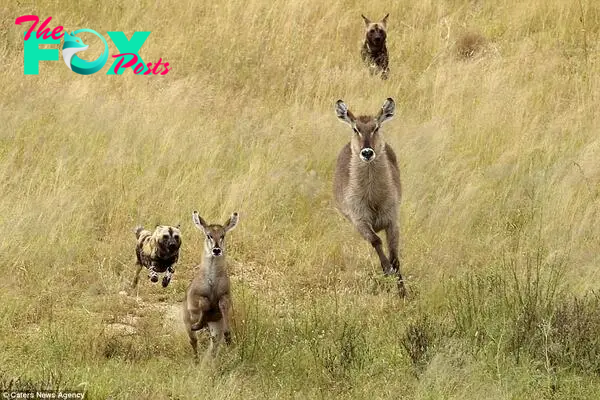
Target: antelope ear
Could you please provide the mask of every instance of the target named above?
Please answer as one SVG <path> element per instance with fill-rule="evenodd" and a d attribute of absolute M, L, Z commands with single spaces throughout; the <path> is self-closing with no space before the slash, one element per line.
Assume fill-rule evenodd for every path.
<path fill-rule="evenodd" d="M 386 14 L 384 18 L 381 21 L 382 24 L 386 27 L 387 27 L 387 20 L 389 16 L 389 12 L 388 14 Z"/>
<path fill-rule="evenodd" d="M 224 228 L 225 230 L 225 232 L 227 232 L 234 229 L 237 225 L 239 220 L 239 214 L 236 212 L 234 212 L 225 224 Z"/>
<path fill-rule="evenodd" d="M 335 109 L 337 117 L 342 121 L 352 126 L 354 126 L 355 120 L 355 118 L 346 105 L 343 101 L 344 100 L 338 100 L 335 105 Z"/>
<path fill-rule="evenodd" d="M 388 98 L 383 105 L 377 117 L 377 121 L 379 125 L 386 121 L 391 119 L 394 116 L 395 112 L 395 103 L 393 99 L 392 98 Z"/>
<path fill-rule="evenodd" d="M 207 234 L 207 225 L 205 221 L 204 221 L 202 217 L 200 217 L 197 211 L 193 211 L 192 218 L 193 221 L 196 227 L 200 230 L 205 234 Z"/>
<path fill-rule="evenodd" d="M 361 18 L 362 17 L 364 21 L 366 26 L 368 26 L 371 22 L 368 18 L 361 14 Z"/>

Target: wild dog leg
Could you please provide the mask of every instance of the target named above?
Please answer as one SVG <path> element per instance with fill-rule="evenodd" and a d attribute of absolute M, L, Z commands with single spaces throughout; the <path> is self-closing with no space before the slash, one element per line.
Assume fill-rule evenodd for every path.
<path fill-rule="evenodd" d="M 162 286 L 163 288 L 167 287 L 171 280 L 173 275 L 175 271 L 173 266 L 169 266 L 163 278 L 162 282 Z"/>
<path fill-rule="evenodd" d="M 141 271 L 143 266 L 142 265 L 138 263 L 137 266 L 136 270 L 132 283 L 132 288 L 136 288 L 138 283 L 139 277 L 139 275 Z"/>
<path fill-rule="evenodd" d="M 148 276 L 151 281 L 151 282 L 155 283 L 158 282 L 158 274 L 155 270 L 155 266 L 154 261 L 149 268 L 149 271 Z"/>

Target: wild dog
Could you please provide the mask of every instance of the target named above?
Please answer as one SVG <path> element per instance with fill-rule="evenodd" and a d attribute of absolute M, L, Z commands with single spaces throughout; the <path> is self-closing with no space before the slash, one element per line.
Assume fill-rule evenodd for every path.
<path fill-rule="evenodd" d="M 185 298 L 183 302 L 183 318 L 194 354 L 197 359 L 197 331 L 208 326 L 211 340 L 208 353 L 214 355 L 219 343 L 224 339 L 227 344 L 231 343 L 230 322 L 230 310 L 231 306 L 230 287 L 230 281 L 227 269 L 226 258 L 226 246 L 225 237 L 226 233 L 235 228 L 238 222 L 238 213 L 234 212 L 224 225 L 212 224 L 207 224 L 203 218 L 199 216 L 198 211 L 193 211 L 192 218 L 195 225 L 205 236 L 202 262 L 199 266 L 199 270 L 186 291 Z"/>
<path fill-rule="evenodd" d="M 336 102 L 335 109 L 338 118 L 349 125 L 353 131 L 351 141 L 344 146 L 337 159 L 334 181 L 334 196 L 337 208 L 356 228 L 363 238 L 369 241 L 378 254 L 384 275 L 397 274 L 400 296 L 406 295 L 402 276 L 400 272 L 400 261 L 398 251 L 400 237 L 397 216 L 398 209 L 401 198 L 401 189 L 400 174 L 396 156 L 391 146 L 385 142 L 380 128 L 383 123 L 391 119 L 395 113 L 395 104 L 393 98 L 388 98 L 376 116 L 355 116 L 341 99 Z M 381 238 L 376 234 L 385 229 L 389 253 L 389 260 L 384 253 Z"/>
<path fill-rule="evenodd" d="M 361 15 L 365 23 L 366 32 L 364 41 L 361 50 L 361 57 L 365 63 L 369 68 L 372 75 L 381 73 L 381 78 L 385 80 L 388 78 L 389 72 L 389 66 L 388 68 L 389 58 L 386 44 L 387 34 L 387 19 L 389 15 L 388 13 L 380 22 L 371 22 L 368 18 L 363 15 Z"/>
<path fill-rule="evenodd" d="M 149 271 L 149 279 L 155 284 L 158 280 L 158 273 L 165 273 L 162 282 L 162 287 L 167 287 L 175 271 L 174 266 L 178 260 L 181 243 L 181 234 L 179 225 L 175 226 L 169 226 L 157 225 L 154 232 L 145 229 L 141 226 L 136 227 L 135 232 L 137 241 L 136 244 L 137 269 L 132 284 L 133 289 L 137 286 L 139 277 L 142 267 L 146 267 Z"/>

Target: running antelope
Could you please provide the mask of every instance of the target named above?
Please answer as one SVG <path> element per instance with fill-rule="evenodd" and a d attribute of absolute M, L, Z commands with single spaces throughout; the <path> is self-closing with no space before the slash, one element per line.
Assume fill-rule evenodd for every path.
<path fill-rule="evenodd" d="M 183 317 L 186 328 L 195 357 L 197 357 L 197 331 L 205 327 L 209 328 L 211 340 L 208 352 L 213 355 L 223 338 L 228 345 L 231 341 L 230 322 L 230 310 L 231 306 L 230 289 L 230 281 L 226 265 L 226 249 L 225 236 L 227 232 L 235 228 L 238 222 L 238 214 L 234 213 L 224 225 L 212 224 L 207 224 L 203 218 L 199 216 L 198 212 L 194 210 L 192 217 L 194 225 L 205 234 L 203 259 L 198 273 L 193 279 L 186 292 L 183 307 Z"/>
<path fill-rule="evenodd" d="M 334 195 L 337 209 L 353 224 L 364 239 L 368 240 L 377 252 L 384 275 L 398 275 L 398 286 L 401 297 L 406 295 L 402 276 L 400 272 L 400 261 L 398 252 L 399 242 L 399 227 L 397 216 L 401 195 L 400 175 L 395 153 L 390 145 L 386 144 L 380 129 L 382 124 L 393 117 L 395 112 L 395 104 L 393 98 L 388 98 L 376 116 L 355 116 L 341 99 L 336 102 L 335 109 L 338 118 L 349 125 L 353 131 L 351 141 L 344 146 L 337 159 L 334 181 Z M 376 233 L 385 229 L 389 253 L 389 260 L 384 253 L 381 239 Z"/>

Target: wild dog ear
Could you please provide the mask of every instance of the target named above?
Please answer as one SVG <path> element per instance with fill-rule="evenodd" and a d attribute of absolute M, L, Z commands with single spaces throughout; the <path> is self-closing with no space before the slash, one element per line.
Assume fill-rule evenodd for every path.
<path fill-rule="evenodd" d="M 395 112 L 395 103 L 393 99 L 392 98 L 388 98 L 383 105 L 378 115 L 377 116 L 377 120 L 378 124 L 381 124 L 386 121 L 391 119 L 394 116 Z"/>
<path fill-rule="evenodd" d="M 354 126 L 355 121 L 355 117 L 354 116 L 350 111 L 344 102 L 341 99 L 336 102 L 335 107 L 336 114 L 339 119 L 344 122 L 352 126 Z"/>
<path fill-rule="evenodd" d="M 205 234 L 209 234 L 207 232 L 207 225 L 205 221 L 199 215 L 197 211 L 193 211 L 192 218 L 195 225 L 195 226 Z"/>
<path fill-rule="evenodd" d="M 174 234 L 181 235 L 181 224 L 179 223 L 173 227 L 176 231 L 175 230 Z"/>
<path fill-rule="evenodd" d="M 387 27 L 387 20 L 389 16 L 389 13 L 385 15 L 385 16 L 381 21 L 381 23 L 385 26 L 383 27 Z"/>
<path fill-rule="evenodd" d="M 367 26 L 372 22 L 369 19 L 362 14 L 361 13 L 361 17 L 362 17 L 364 21 L 366 26 Z"/>
<path fill-rule="evenodd" d="M 225 232 L 227 232 L 234 229 L 236 226 L 239 220 L 239 214 L 236 212 L 234 212 L 225 224 L 224 228 Z"/>
<path fill-rule="evenodd" d="M 144 230 L 143 226 L 141 225 L 137 226 L 135 226 L 137 227 L 133 229 L 134 234 L 135 232 L 136 238 L 139 238 L 139 236 L 142 230 Z"/>

